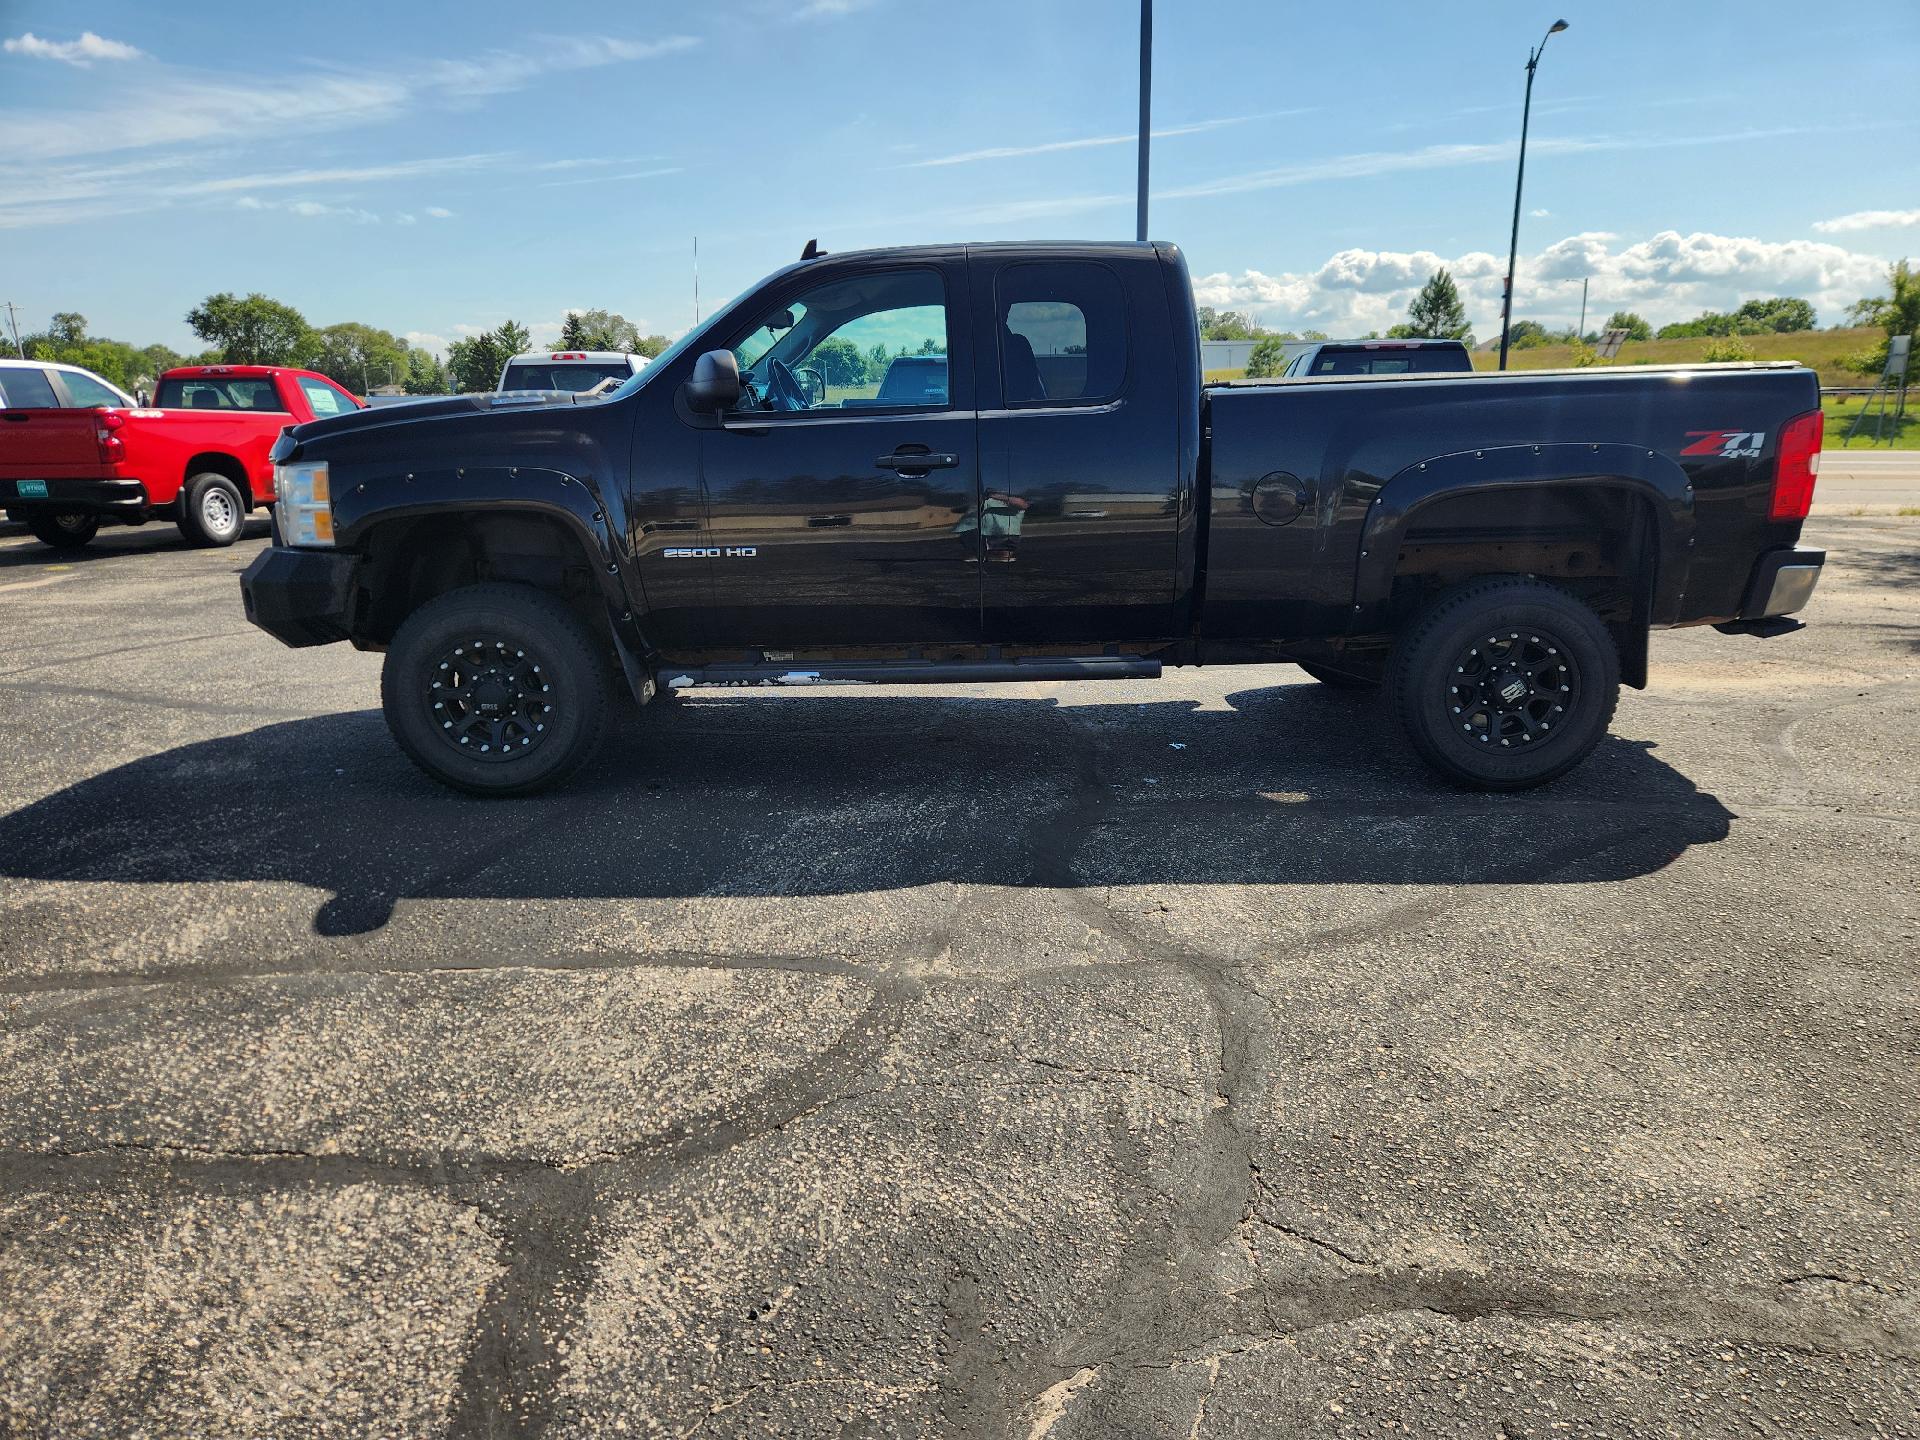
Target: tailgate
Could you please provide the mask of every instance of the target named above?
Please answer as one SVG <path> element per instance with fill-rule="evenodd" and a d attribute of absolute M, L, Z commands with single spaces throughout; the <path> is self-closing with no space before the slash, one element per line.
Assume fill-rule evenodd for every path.
<path fill-rule="evenodd" d="M 0 411 L 0 479 L 69 478 L 99 475 L 104 469 L 95 435 L 98 418 L 94 410 L 8 408 Z"/>

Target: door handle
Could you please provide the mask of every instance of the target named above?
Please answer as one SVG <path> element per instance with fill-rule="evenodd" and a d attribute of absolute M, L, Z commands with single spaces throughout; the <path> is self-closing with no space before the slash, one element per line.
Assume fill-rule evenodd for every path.
<path fill-rule="evenodd" d="M 900 473 L 924 472 L 939 468 L 954 468 L 959 464 L 958 457 L 953 454 L 901 448 L 890 454 L 878 457 L 875 463 L 878 468 L 893 470 Z"/>
<path fill-rule="evenodd" d="M 826 514 L 807 517 L 807 525 L 811 528 L 824 528 L 843 527 L 851 524 L 851 516 L 846 514 Z"/>

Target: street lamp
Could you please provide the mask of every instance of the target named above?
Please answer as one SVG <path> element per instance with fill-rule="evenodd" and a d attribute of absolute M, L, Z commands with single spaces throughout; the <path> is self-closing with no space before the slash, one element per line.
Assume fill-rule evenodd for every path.
<path fill-rule="evenodd" d="M 1507 367 L 1515 270 L 1517 259 L 1517 241 L 1524 173 L 1526 141 L 1530 114 L 1531 91 L 1536 69 L 1548 38 L 1568 28 L 1568 22 L 1561 18 L 1553 23 L 1538 46 L 1531 50 L 1526 66 L 1527 75 L 1523 108 L 1523 119 L 1510 244 L 1510 257 L 1505 290 L 1499 360 L 1499 369 L 1504 371 Z"/>

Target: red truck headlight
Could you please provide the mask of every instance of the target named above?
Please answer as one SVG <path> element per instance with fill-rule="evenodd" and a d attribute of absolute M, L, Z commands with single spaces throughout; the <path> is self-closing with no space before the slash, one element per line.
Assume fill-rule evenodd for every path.
<path fill-rule="evenodd" d="M 328 467 L 324 461 L 275 466 L 276 517 L 282 540 L 292 547 L 326 547 L 335 544 Z"/>

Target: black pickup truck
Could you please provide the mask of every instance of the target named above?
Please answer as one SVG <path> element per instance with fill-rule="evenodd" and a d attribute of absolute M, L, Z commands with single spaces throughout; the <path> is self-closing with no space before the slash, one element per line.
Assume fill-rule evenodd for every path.
<path fill-rule="evenodd" d="M 468 396 L 354 413 L 289 428 L 276 445 L 275 540 L 241 580 L 248 618 L 288 644 L 384 649 L 383 704 L 393 736 L 426 773 L 475 794 L 523 794 L 561 780 L 592 752 L 620 677 L 641 704 L 661 690 L 703 684 L 1152 678 L 1166 665 L 1293 662 L 1327 685 L 1383 688 L 1418 753 L 1457 783 L 1512 790 L 1551 780 L 1581 761 L 1608 728 L 1620 683 L 1645 686 L 1649 628 L 1705 624 L 1760 637 L 1797 629 L 1825 556 L 1797 545 L 1817 470 L 1822 427 L 1815 374 L 1788 363 L 1489 374 L 1412 373 L 1204 387 L 1188 267 L 1174 246 L 962 244 L 805 257 L 739 298 L 611 394 Z"/>

